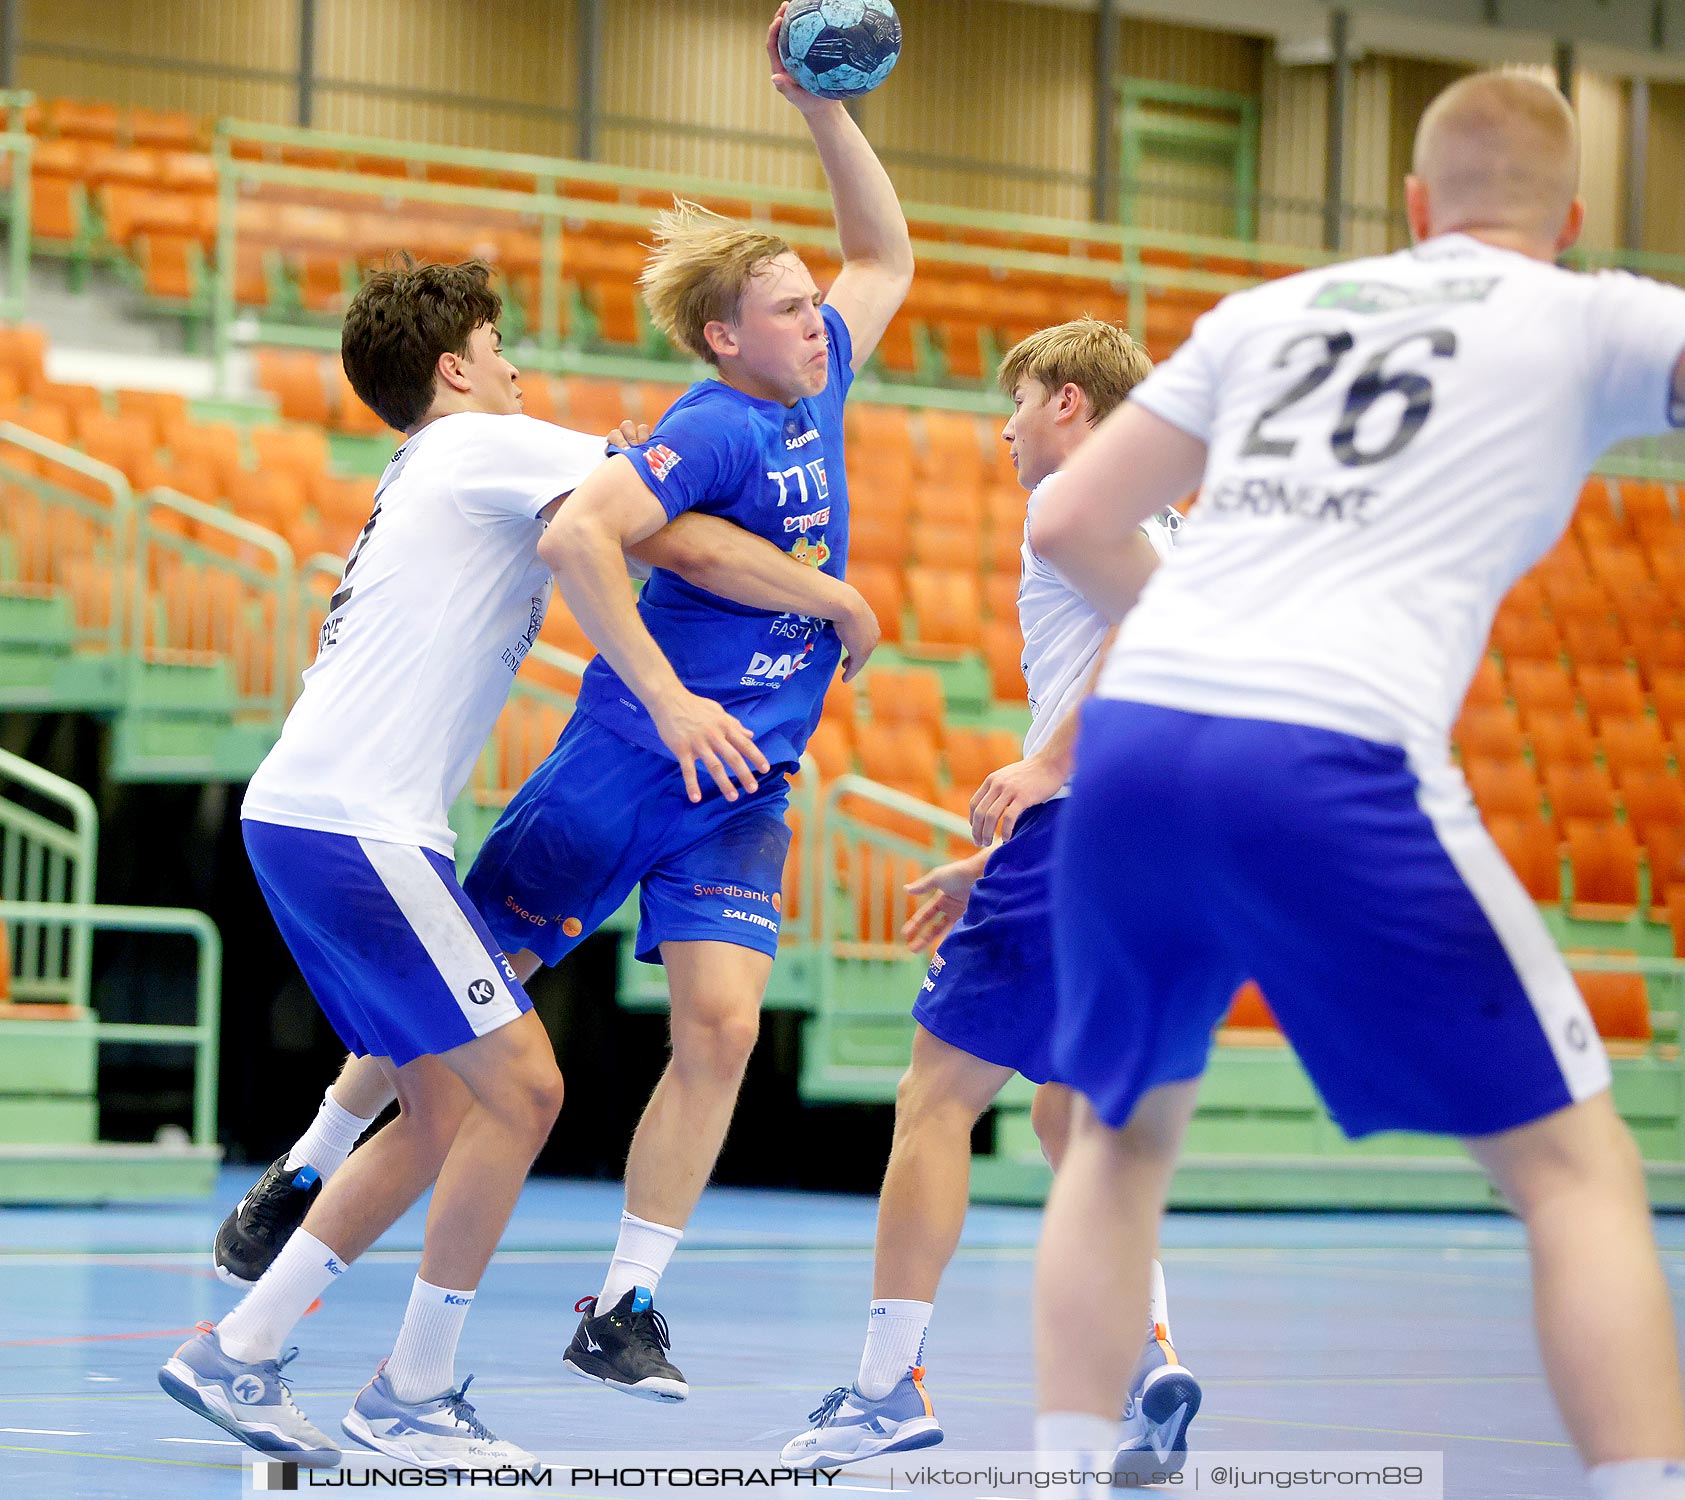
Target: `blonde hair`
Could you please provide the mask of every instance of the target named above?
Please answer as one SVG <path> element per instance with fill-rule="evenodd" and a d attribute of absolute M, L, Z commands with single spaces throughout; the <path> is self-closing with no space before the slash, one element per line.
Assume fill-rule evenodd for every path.
<path fill-rule="evenodd" d="M 1470 75 L 1441 92 L 1424 113 L 1414 141 L 1413 172 L 1428 188 L 1436 233 L 1462 228 L 1498 228 L 1555 234 L 1569 211 L 1578 188 L 1579 148 L 1577 125 L 1570 105 L 1554 87 L 1520 73 L 1489 71 Z"/>
<path fill-rule="evenodd" d="M 1003 358 L 996 374 L 1000 388 L 1010 399 L 1019 381 L 1027 377 L 1038 382 L 1051 393 L 1069 383 L 1077 385 L 1089 398 L 1096 422 L 1106 417 L 1153 368 L 1145 349 L 1117 325 L 1087 315 L 1037 331 L 1016 344 Z"/>
<path fill-rule="evenodd" d="M 638 280 L 644 300 L 655 326 L 676 346 L 713 364 L 718 362 L 703 333 L 709 321 L 734 321 L 750 281 L 770 259 L 790 251 L 790 245 L 777 235 L 735 222 L 689 201 L 676 198 L 672 209 L 661 212 L 656 221 L 651 256 Z"/>

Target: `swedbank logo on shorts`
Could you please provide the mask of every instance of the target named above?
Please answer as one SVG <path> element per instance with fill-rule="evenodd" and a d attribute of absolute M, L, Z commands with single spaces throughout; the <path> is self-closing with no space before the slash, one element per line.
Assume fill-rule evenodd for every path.
<path fill-rule="evenodd" d="M 694 884 L 692 893 L 699 898 L 719 897 L 735 902 L 753 902 L 768 906 L 776 912 L 781 910 L 781 899 L 777 893 L 770 894 L 760 891 L 739 887 L 733 884 L 720 884 L 712 885 Z"/>
<path fill-rule="evenodd" d="M 583 931 L 583 922 L 576 916 L 563 916 L 548 917 L 533 913 L 521 906 L 511 897 L 506 896 L 504 904 L 517 917 L 540 928 L 547 927 L 554 922 L 559 924 L 564 935 L 569 938 L 579 937 Z M 505 960 L 508 976 L 512 981 L 516 979 L 515 973 Z"/>

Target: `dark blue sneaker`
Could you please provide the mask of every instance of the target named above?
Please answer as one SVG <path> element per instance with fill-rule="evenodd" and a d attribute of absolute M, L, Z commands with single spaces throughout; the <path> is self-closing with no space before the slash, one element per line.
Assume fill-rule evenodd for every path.
<path fill-rule="evenodd" d="M 1123 1439 L 1114 1461 L 1114 1471 L 1145 1479 L 1151 1474 L 1167 1475 L 1181 1472 L 1187 1460 L 1187 1430 L 1200 1407 L 1203 1391 L 1192 1373 L 1177 1362 L 1174 1349 L 1156 1326 L 1149 1336 L 1134 1375 L 1131 1391 L 1122 1414 Z"/>
<path fill-rule="evenodd" d="M 158 1372 L 162 1389 L 177 1401 L 260 1452 L 285 1457 L 307 1467 L 337 1466 L 342 1455 L 334 1442 L 311 1424 L 295 1404 L 281 1371 L 298 1353 L 295 1347 L 279 1359 L 244 1364 L 224 1354 L 215 1327 L 201 1323 L 199 1335 L 181 1346 Z"/>
<path fill-rule="evenodd" d="M 302 1221 L 321 1190 L 321 1175 L 310 1165 L 288 1170 L 284 1156 L 273 1163 L 220 1226 L 214 1241 L 213 1261 L 217 1277 L 227 1284 L 242 1287 L 256 1284 Z"/>
<path fill-rule="evenodd" d="M 798 1470 L 837 1466 L 892 1452 L 908 1451 L 941 1444 L 944 1434 L 923 1385 L 924 1367 L 912 1366 L 887 1396 L 872 1401 L 850 1386 L 836 1387 L 808 1417 L 815 1426 L 789 1442 L 781 1451 L 781 1463 Z"/>
<path fill-rule="evenodd" d="M 688 1398 L 688 1385 L 681 1371 L 666 1357 L 671 1338 L 664 1317 L 653 1308 L 652 1293 L 644 1287 L 629 1288 L 612 1309 L 599 1315 L 595 1296 L 581 1299 L 574 1308 L 583 1315 L 562 1361 L 569 1372 L 641 1399 L 679 1402 Z"/>

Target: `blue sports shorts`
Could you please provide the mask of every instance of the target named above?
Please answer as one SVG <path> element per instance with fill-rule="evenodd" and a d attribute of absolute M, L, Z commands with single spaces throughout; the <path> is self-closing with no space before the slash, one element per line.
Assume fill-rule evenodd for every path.
<path fill-rule="evenodd" d="M 781 881 L 791 834 L 784 818 L 789 786 L 779 767 L 761 779 L 758 791 L 728 803 L 704 774 L 702 802 L 690 804 L 675 759 L 629 743 L 586 714 L 575 713 L 554 748 L 498 818 L 463 885 L 505 951 L 531 950 L 547 965 L 554 964 L 617 910 L 635 887 L 641 890 L 636 957 L 657 964 L 663 941 L 713 940 L 775 955 L 781 919 Z"/>
<path fill-rule="evenodd" d="M 490 931 L 457 882 L 452 861 L 434 850 L 246 819 L 242 829 L 251 864 L 278 927 L 314 996 L 343 1042 L 356 1055 L 387 1056 L 399 1067 L 419 1056 L 443 1053 L 516 1019 L 532 1006 Z"/>
<path fill-rule="evenodd" d="M 1393 1129 L 1471 1137 L 1520 1126 L 1609 1087 L 1609 1063 L 1583 1001 L 1535 906 L 1480 823 L 1459 772 L 1442 757 L 1416 764 L 1403 748 L 1308 725 L 1211 716 L 1120 700 L 1094 700 L 1084 711 L 1071 804 L 1060 820 L 1053 885 L 1058 994 L 1054 1042 L 1055 1075 L 1085 1093 L 1108 1124 L 1123 1125 L 1146 1090 L 1201 1074 L 1215 1028 L 1240 982 L 1255 978 L 1335 1120 L 1350 1137 Z"/>

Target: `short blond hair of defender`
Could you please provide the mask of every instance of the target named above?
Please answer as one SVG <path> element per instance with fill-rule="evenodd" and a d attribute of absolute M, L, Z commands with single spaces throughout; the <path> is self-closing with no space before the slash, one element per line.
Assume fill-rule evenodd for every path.
<path fill-rule="evenodd" d="M 1037 331 L 1016 344 L 1003 358 L 996 374 L 1000 388 L 1010 399 L 1019 381 L 1029 376 L 1051 393 L 1069 383 L 1077 385 L 1089 398 L 1096 422 L 1109 415 L 1152 370 L 1152 363 L 1144 348 L 1117 325 L 1087 315 Z"/>
<path fill-rule="evenodd" d="M 736 318 L 750 281 L 768 261 L 791 250 L 790 244 L 775 234 L 733 221 L 688 200 L 676 199 L 673 208 L 662 212 L 655 222 L 653 252 L 638 281 L 654 325 L 676 346 L 714 365 L 719 361 L 703 334 L 709 321 L 731 322 Z"/>
<path fill-rule="evenodd" d="M 1554 87 L 1522 74 L 1490 71 L 1473 74 L 1450 86 L 1431 103 L 1422 117 L 1414 143 L 1413 174 L 1429 188 L 1436 231 L 1495 229 L 1554 234 L 1569 211 L 1577 191 L 1580 153 L 1577 125 L 1569 104 Z"/>

